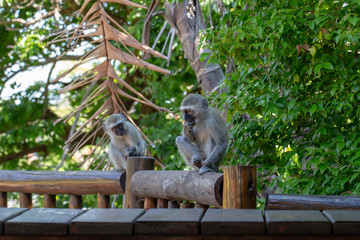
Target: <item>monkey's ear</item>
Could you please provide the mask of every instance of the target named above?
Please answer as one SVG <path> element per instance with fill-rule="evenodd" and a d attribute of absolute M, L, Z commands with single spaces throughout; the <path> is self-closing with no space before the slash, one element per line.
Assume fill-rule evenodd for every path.
<path fill-rule="evenodd" d="M 204 98 L 201 102 L 202 108 L 204 109 L 208 109 L 208 101 Z"/>

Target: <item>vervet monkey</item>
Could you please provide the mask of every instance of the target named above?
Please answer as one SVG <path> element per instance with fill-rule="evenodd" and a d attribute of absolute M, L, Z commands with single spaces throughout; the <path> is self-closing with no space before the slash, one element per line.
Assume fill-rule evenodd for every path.
<path fill-rule="evenodd" d="M 126 169 L 126 158 L 129 156 L 144 156 L 146 151 L 146 144 L 141 135 L 138 129 L 131 123 L 126 119 L 125 115 L 121 114 L 113 114 L 106 119 L 103 124 L 103 128 L 106 133 L 110 136 L 111 141 L 109 147 L 109 157 L 115 169 Z"/>
<path fill-rule="evenodd" d="M 185 123 L 184 123 L 182 135 L 176 138 L 176 143 L 180 152 L 186 163 L 195 169 L 199 169 L 199 175 L 203 174 L 207 172 L 219 172 L 218 166 L 219 166 L 226 152 L 228 145 L 228 131 L 225 123 L 220 114 L 215 109 L 208 107 L 208 101 L 203 96 L 196 94 L 188 94 L 183 100 L 180 109 L 184 116 Z"/>

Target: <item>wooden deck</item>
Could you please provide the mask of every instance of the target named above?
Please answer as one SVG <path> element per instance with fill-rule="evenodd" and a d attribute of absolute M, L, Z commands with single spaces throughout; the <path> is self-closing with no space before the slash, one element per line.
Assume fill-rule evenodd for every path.
<path fill-rule="evenodd" d="M 293 239 L 347 239 L 360 239 L 360 210 L 326 210 L 322 212 L 317 210 L 268 210 L 264 212 L 253 209 L 202 209 L 151 209 L 147 212 L 142 209 L 92 209 L 87 211 L 76 209 L 61 209 L 41 208 L 35 209 L 17 208 L 0 208 L 0 240 L 43 239 L 55 240 L 66 239 L 87 239 L 91 240 L 104 239 L 191 239 L 207 239 L 211 240 L 220 239 L 228 240 L 235 239 Z"/>

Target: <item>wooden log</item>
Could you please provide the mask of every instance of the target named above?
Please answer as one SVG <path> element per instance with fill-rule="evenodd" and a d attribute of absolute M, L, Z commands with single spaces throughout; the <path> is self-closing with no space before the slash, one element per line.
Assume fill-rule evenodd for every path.
<path fill-rule="evenodd" d="M 145 198 L 144 203 L 144 208 L 147 212 L 150 208 L 156 208 L 156 199 L 152 198 Z"/>
<path fill-rule="evenodd" d="M 210 207 L 208 205 L 204 205 L 199 203 L 195 203 L 194 208 L 202 208 L 206 210 Z"/>
<path fill-rule="evenodd" d="M 256 196 L 257 192 L 256 185 L 256 166 L 227 166 L 223 168 L 224 172 L 224 186 L 223 195 L 224 201 L 223 208 L 226 209 L 240 209 L 238 208 L 247 209 L 256 208 Z"/>
<path fill-rule="evenodd" d="M 97 207 L 100 208 L 110 208 L 110 196 L 108 195 L 103 194 L 99 193 L 97 195 Z"/>
<path fill-rule="evenodd" d="M 81 195 L 102 193 L 107 195 L 116 194 L 125 194 L 125 183 L 126 175 L 125 170 L 97 171 L 68 171 L 64 172 L 54 171 L 26 171 L 4 170 L 0 170 L 0 192 L 18 192 L 42 194 L 74 194 Z"/>
<path fill-rule="evenodd" d="M 350 209 L 354 210 L 356 209 L 360 209 L 360 196 L 344 196 L 306 195 L 298 195 L 276 194 L 269 194 L 266 199 L 265 209 L 292 210 L 315 210 L 346 209 Z"/>
<path fill-rule="evenodd" d="M 82 196 L 80 195 L 70 194 L 69 208 L 72 209 L 81 209 L 82 207 Z"/>
<path fill-rule="evenodd" d="M 26 193 L 19 193 L 20 207 L 23 208 L 27 208 L 31 209 L 33 205 L 32 204 L 32 194 Z"/>
<path fill-rule="evenodd" d="M 154 169 L 154 158 L 148 157 L 128 157 L 127 160 L 126 177 L 125 198 L 125 208 L 144 208 L 143 203 L 139 197 L 146 197 L 141 195 L 135 196 L 133 192 L 130 190 L 130 186 L 132 181 L 132 176 L 137 172 L 141 170 L 149 170 Z M 150 182 L 148 179 L 145 184 L 149 184 Z"/>
<path fill-rule="evenodd" d="M 136 196 L 140 196 L 154 198 L 158 198 L 176 200 L 195 201 L 206 205 L 210 205 L 220 207 L 222 203 L 222 190 L 223 174 L 219 173 L 211 172 L 202 175 L 198 175 L 198 171 L 139 171 L 132 176 L 131 183 L 131 190 Z"/>
<path fill-rule="evenodd" d="M 0 207 L 5 207 L 6 209 L 7 205 L 7 192 L 0 192 Z"/>
<path fill-rule="evenodd" d="M 48 194 L 44 194 L 43 204 L 44 208 L 56 208 L 56 195 Z"/>
<path fill-rule="evenodd" d="M 157 199 L 157 208 L 168 208 L 168 200 L 164 199 Z"/>

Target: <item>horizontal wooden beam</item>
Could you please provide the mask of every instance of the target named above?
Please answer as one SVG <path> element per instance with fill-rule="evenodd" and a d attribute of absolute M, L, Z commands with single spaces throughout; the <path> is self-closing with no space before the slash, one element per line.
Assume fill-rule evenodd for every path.
<path fill-rule="evenodd" d="M 157 198 L 173 200 L 179 200 L 192 201 L 211 206 L 220 207 L 222 204 L 223 174 L 219 173 L 211 172 L 201 175 L 199 175 L 198 171 L 158 171 L 147 170 L 143 171 L 138 171 L 132 176 L 130 189 L 135 196 L 142 197 Z"/>
<path fill-rule="evenodd" d="M 73 194 L 78 195 L 95 194 L 100 193 L 109 195 L 112 194 L 125 194 L 125 187 L 126 175 L 125 170 L 97 171 L 68 171 L 64 172 L 56 171 L 26 171 L 4 170 L 0 170 L 0 192 L 16 192 L 42 194 Z"/>
<path fill-rule="evenodd" d="M 266 204 L 265 208 L 270 210 L 274 209 L 275 210 L 314 210 L 337 209 L 360 209 L 360 196 L 351 196 L 317 195 L 301 195 L 279 194 L 269 194 L 266 199 Z"/>

